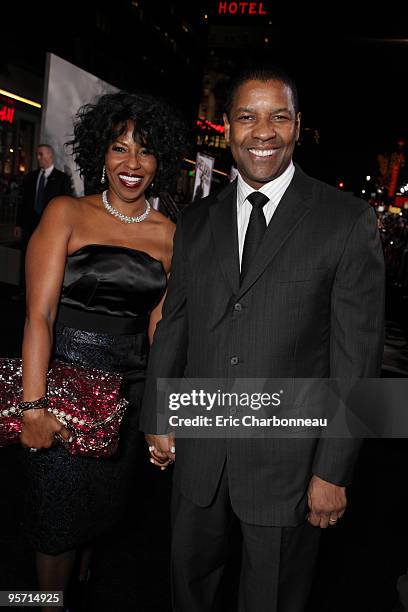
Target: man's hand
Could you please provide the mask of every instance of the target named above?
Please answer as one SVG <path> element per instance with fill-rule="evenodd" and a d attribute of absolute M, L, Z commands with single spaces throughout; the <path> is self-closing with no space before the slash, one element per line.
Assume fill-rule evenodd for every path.
<path fill-rule="evenodd" d="M 309 523 L 316 527 L 327 528 L 328 525 L 335 525 L 339 519 L 343 516 L 347 503 L 345 488 L 326 481 L 315 475 L 313 475 L 309 484 L 308 493 L 308 503 L 310 510 L 308 517 Z"/>
<path fill-rule="evenodd" d="M 146 433 L 145 438 L 148 445 L 151 457 L 150 461 L 155 465 L 163 470 L 171 463 L 175 460 L 175 438 L 173 433 L 163 435 L 147 434 Z"/>

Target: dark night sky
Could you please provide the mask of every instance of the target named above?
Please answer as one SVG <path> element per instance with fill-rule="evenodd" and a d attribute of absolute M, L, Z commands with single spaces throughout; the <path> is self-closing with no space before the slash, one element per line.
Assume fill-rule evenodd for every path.
<path fill-rule="evenodd" d="M 378 152 L 392 149 L 398 139 L 403 137 L 408 143 L 408 124 L 406 116 L 408 105 L 408 28 L 395 6 L 389 4 L 390 16 L 384 4 L 377 13 L 373 3 L 359 2 L 326 3 L 325 8 L 314 8 L 312 3 L 305 3 L 300 9 L 293 3 L 278 3 L 273 0 L 266 0 L 265 4 L 269 12 L 268 19 L 272 21 L 270 47 L 261 54 L 266 60 L 284 64 L 290 69 L 298 83 L 304 124 L 320 130 L 322 156 L 334 175 L 365 175 Z M 43 65 L 44 50 L 51 50 L 70 60 L 69 54 L 64 54 L 64 48 L 72 48 L 72 38 L 75 31 L 85 40 L 88 35 L 86 20 L 91 23 L 98 3 L 73 1 L 69 4 L 45 2 L 40 6 L 47 12 L 41 13 L 38 3 L 9 5 L 10 18 L 3 13 L 0 25 L 0 64 L 12 60 L 15 54 L 32 58 L 38 57 L 37 67 Z M 129 73 L 134 72 L 137 86 L 137 67 L 140 55 L 147 46 L 138 44 L 137 36 L 120 16 L 121 7 L 131 1 L 119 0 L 115 3 L 117 31 L 107 45 L 106 52 L 116 54 L 121 65 L 129 66 Z M 177 0 L 176 4 L 189 20 L 198 23 L 205 12 L 211 16 L 216 0 Z M 197 82 L 190 82 L 186 75 L 182 95 L 187 104 L 195 105 L 197 101 Z M 256 56 L 256 52 L 250 48 L 238 53 L 249 59 Z M 205 48 L 206 27 L 202 24 L 198 35 Z M 148 4 L 154 6 L 158 16 L 163 2 L 148 0 Z M 147 48 L 148 53 L 155 54 L 154 41 L 148 41 Z M 248 29 L 258 24 L 250 18 L 244 22 Z M 40 20 L 45 13 L 51 26 Z M 357 4 L 360 15 L 355 14 Z M 230 50 L 232 56 L 237 52 Z"/>
<path fill-rule="evenodd" d="M 328 154 L 327 162 L 333 165 L 339 178 L 343 167 L 349 176 L 368 173 L 376 153 L 392 149 L 400 138 L 407 140 L 408 125 L 406 116 L 408 96 L 407 71 L 408 61 L 408 40 L 404 43 L 393 42 L 389 33 L 355 33 L 337 28 L 316 33 L 310 28 L 309 35 L 304 31 L 299 33 L 290 50 L 285 42 L 279 47 L 287 50 L 288 64 L 295 76 L 299 87 L 304 124 L 320 128 L 321 145 Z"/>
<path fill-rule="evenodd" d="M 267 61 L 283 63 L 293 75 L 298 85 L 304 125 L 319 128 L 321 140 L 320 153 L 317 165 L 327 166 L 320 177 L 333 182 L 346 177 L 346 188 L 357 188 L 361 177 L 372 172 L 377 153 L 393 149 L 400 138 L 408 142 L 408 26 L 394 5 L 376 12 L 373 4 L 359 1 L 332 3 L 313 8 L 313 3 L 305 3 L 301 9 L 294 3 L 278 3 L 271 0 L 264 3 L 269 10 L 268 20 L 272 21 L 269 51 L 263 51 L 261 57 Z M 247 48 L 247 58 L 260 54 Z M 208 8 L 214 7 L 215 2 L 205 2 Z M 244 22 L 251 28 L 251 17 Z M 361 14 L 356 15 L 356 6 Z"/>

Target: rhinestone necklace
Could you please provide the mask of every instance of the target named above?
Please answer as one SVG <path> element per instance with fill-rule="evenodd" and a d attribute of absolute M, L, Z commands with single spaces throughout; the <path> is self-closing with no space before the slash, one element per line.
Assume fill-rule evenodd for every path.
<path fill-rule="evenodd" d="M 151 206 L 150 206 L 149 202 L 146 202 L 146 209 L 141 215 L 132 217 L 133 216 L 128 216 L 122 213 L 116 209 L 108 202 L 107 195 L 107 190 L 102 193 L 102 199 L 105 209 L 111 214 L 116 217 L 121 221 L 125 223 L 138 223 L 144 221 L 150 213 Z"/>

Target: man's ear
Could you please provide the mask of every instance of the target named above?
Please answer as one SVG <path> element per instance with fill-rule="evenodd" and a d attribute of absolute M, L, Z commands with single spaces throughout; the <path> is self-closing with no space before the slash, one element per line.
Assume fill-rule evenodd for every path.
<path fill-rule="evenodd" d="M 295 123 L 296 121 L 296 141 L 298 141 L 300 134 L 301 117 L 301 113 L 299 111 L 296 116 Z"/>
<path fill-rule="evenodd" d="M 228 117 L 226 113 L 223 113 L 224 129 L 225 129 L 224 134 L 225 139 L 228 144 L 229 144 L 230 136 L 230 125 Z"/>

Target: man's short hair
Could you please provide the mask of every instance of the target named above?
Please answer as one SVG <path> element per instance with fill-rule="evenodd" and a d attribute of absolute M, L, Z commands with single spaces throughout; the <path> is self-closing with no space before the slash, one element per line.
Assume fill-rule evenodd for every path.
<path fill-rule="evenodd" d="M 252 65 L 243 69 L 233 77 L 229 87 L 227 97 L 225 103 L 225 112 L 229 118 L 233 104 L 234 98 L 238 88 L 249 81 L 256 80 L 266 82 L 274 80 L 279 81 L 288 86 L 291 91 L 295 113 L 296 115 L 299 111 L 299 101 L 297 88 L 293 79 L 286 70 L 280 67 L 272 65 Z"/>
<path fill-rule="evenodd" d="M 54 151 L 52 146 L 46 143 L 41 143 L 37 145 L 37 149 L 41 147 L 45 147 L 49 149 L 54 156 Z"/>

